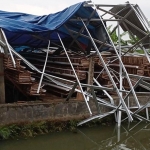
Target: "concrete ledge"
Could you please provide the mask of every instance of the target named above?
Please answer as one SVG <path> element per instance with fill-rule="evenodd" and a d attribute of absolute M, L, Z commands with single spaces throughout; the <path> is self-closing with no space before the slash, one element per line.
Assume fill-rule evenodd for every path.
<path fill-rule="evenodd" d="M 86 105 L 84 101 L 70 101 L 68 102 L 46 103 L 38 102 L 40 103 L 34 102 L 31 103 L 31 102 L 19 104 L 4 104 L 0 105 L 0 125 L 3 125 L 15 123 L 32 122 L 42 120 L 42 121 L 47 120 L 61 120 L 80 119 L 89 116 L 89 113 Z M 92 111 L 94 112 L 96 109 L 94 103 L 90 102 L 91 103 L 90 106 L 92 106 Z"/>
<path fill-rule="evenodd" d="M 90 115 L 88 111 L 87 107 L 84 101 L 82 101 L 72 100 L 68 102 L 61 100 L 62 101 L 44 102 L 36 102 L 38 101 L 32 102 L 21 103 L 5 104 L 0 104 L 0 125 L 5 125 L 15 123 L 22 123 L 38 121 L 50 120 L 55 121 L 55 120 L 64 121 L 77 119 L 81 119 L 89 117 Z M 149 96 L 138 96 L 141 106 L 142 105 L 146 104 L 149 100 Z M 96 108 L 95 104 L 91 99 L 89 103 L 93 114 L 96 114 Z M 130 97 L 130 106 L 136 106 L 135 99 L 134 101 L 133 97 Z M 101 110 L 102 112 L 106 112 L 109 111 L 108 107 L 105 107 L 101 106 Z M 117 97 L 115 98 L 114 96 L 114 100 L 117 106 L 118 102 L 119 102 Z"/>

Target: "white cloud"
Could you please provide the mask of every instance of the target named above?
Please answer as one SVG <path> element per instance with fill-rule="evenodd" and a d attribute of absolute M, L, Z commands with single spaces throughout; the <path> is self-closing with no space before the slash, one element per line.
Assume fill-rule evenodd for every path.
<path fill-rule="evenodd" d="M 13 8 L 15 11 L 16 12 L 22 12 L 30 14 L 38 15 L 47 14 L 48 12 L 49 11 L 45 8 L 39 6 L 35 6 L 26 4 L 22 5 L 21 4 L 17 4 L 13 6 Z"/>
<path fill-rule="evenodd" d="M 30 14 L 39 15 L 43 15 L 57 12 L 58 11 L 62 10 L 68 6 L 66 5 L 57 5 L 57 8 L 52 6 L 52 4 L 50 7 L 50 5 L 46 7 L 37 6 L 37 5 L 21 4 L 14 4 L 10 5 L 6 6 L 8 7 L 3 7 L 4 12 L 5 11 L 16 12 L 21 12 Z"/>
<path fill-rule="evenodd" d="M 36 6 L 32 5 L 24 4 L 25 5 L 17 4 L 15 6 L 15 10 L 18 12 L 25 12 L 30 14 L 39 15 L 43 15 L 53 13 L 55 13 L 64 9 L 67 7 L 68 7 L 68 6 L 64 4 L 65 5 L 60 5 L 60 4 L 56 6 L 58 7 L 54 7 L 51 5 L 46 6 L 48 7 L 43 7 L 35 5 Z"/>
<path fill-rule="evenodd" d="M 69 6 L 82 1 L 83 0 L 62 0 L 64 1 L 56 0 L 58 1 L 54 0 L 53 1 L 49 0 L 22 0 L 24 1 L 18 0 L 13 0 L 13 2 L 10 2 L 10 0 L 5 0 L 1 2 L 0 6 L 0 10 L 11 11 L 25 12 L 26 13 L 38 15 L 42 15 L 46 14 L 53 13 L 60 11 Z M 149 20 L 150 20 L 150 15 L 149 11 L 150 7 L 150 1 L 148 0 L 129 0 L 131 4 L 138 4 L 141 8 L 144 13 Z M 124 4 L 127 0 L 116 0 L 112 2 L 112 0 L 107 0 L 103 1 L 97 0 L 93 0 L 94 3 L 103 4 Z"/>

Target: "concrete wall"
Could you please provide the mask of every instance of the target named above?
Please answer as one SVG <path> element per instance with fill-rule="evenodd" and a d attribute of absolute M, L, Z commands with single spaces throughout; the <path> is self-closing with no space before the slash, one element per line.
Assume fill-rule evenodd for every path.
<path fill-rule="evenodd" d="M 89 116 L 89 113 L 87 109 L 86 105 L 84 101 L 70 101 L 68 102 L 49 103 L 39 103 L 35 102 L 33 103 L 29 102 L 24 104 L 1 104 L 0 107 L 0 125 L 15 123 L 27 122 L 31 122 L 41 120 L 60 120 L 79 119 L 86 117 L 84 116 Z M 95 109 L 95 105 L 92 106 L 92 110 L 94 113 Z"/>
<path fill-rule="evenodd" d="M 89 117 L 89 113 L 86 105 L 84 101 L 80 101 L 74 100 L 75 101 L 63 102 L 44 103 L 40 102 L 29 102 L 21 104 L 0 104 L 0 125 L 4 125 L 13 123 L 30 122 L 42 120 L 61 120 L 82 119 L 86 117 Z M 138 97 L 140 101 L 141 106 L 142 105 L 146 104 L 149 100 L 149 96 L 142 96 Z M 90 106 L 93 113 L 96 114 L 96 107 L 94 102 L 90 100 Z M 130 98 L 130 106 L 136 106 L 136 104 L 133 98 Z M 109 109 L 106 107 L 101 107 L 101 111 L 104 112 L 105 112 Z M 118 98 L 114 98 L 116 105 L 118 102 Z"/>

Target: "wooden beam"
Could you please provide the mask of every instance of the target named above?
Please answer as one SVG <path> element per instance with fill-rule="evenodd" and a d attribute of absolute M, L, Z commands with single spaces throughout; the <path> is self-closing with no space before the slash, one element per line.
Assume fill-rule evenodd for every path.
<path fill-rule="evenodd" d="M 5 89 L 4 74 L 4 65 L 3 67 L 4 63 L 4 54 L 2 53 L 0 53 L 0 104 L 6 103 L 5 102 Z M 5 42 L 5 40 L 1 31 L 0 29 L 0 39 L 1 43 L 5 43 L 0 45 L 4 50 L 5 55 L 9 54 L 7 52 L 6 45 L 3 44 L 7 44 Z"/>
<path fill-rule="evenodd" d="M 94 57 L 90 57 L 89 60 L 89 66 L 88 75 L 88 79 L 87 84 L 92 85 L 93 85 L 94 69 Z M 87 91 L 91 90 L 89 89 L 91 88 L 87 88 Z"/>

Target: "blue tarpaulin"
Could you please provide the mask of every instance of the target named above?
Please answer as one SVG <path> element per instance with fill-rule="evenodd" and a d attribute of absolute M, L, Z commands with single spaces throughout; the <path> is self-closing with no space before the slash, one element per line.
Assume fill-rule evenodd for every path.
<path fill-rule="evenodd" d="M 57 42 L 59 41 L 57 33 L 58 32 L 63 40 L 68 41 L 70 41 L 72 38 L 69 32 L 65 27 L 64 25 L 65 25 L 70 29 L 79 32 L 83 26 L 82 22 L 80 21 L 68 21 L 71 19 L 75 19 L 80 17 L 83 18 L 99 18 L 97 13 L 96 12 L 91 15 L 94 10 L 92 7 L 85 7 L 83 6 L 85 2 L 81 2 L 71 6 L 59 12 L 52 14 L 41 16 L 39 16 L 23 13 L 10 12 L 0 11 L 0 26 L 4 31 L 8 40 L 9 44 L 13 46 L 20 46 L 25 45 L 23 46 L 38 47 L 46 47 L 48 43 L 48 40 L 51 40 L 51 42 Z M 92 25 L 91 23 L 87 26 L 90 32 L 94 38 L 98 38 L 97 33 L 98 30 L 101 31 L 103 30 L 103 38 L 107 38 L 104 36 L 106 35 L 103 26 L 102 27 L 100 20 L 99 23 L 95 23 L 95 21 Z M 77 38 L 78 41 L 84 44 L 88 44 L 88 39 L 81 36 Z M 87 35 L 86 31 L 84 31 L 83 34 Z"/>

